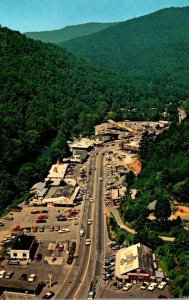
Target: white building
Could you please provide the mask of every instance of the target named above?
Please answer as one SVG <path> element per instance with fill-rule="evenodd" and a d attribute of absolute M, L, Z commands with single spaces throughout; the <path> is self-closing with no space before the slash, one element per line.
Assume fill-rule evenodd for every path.
<path fill-rule="evenodd" d="M 23 234 L 23 235 L 18 236 L 11 250 L 10 251 L 10 258 L 13 259 L 30 259 L 31 257 L 31 252 L 34 244 L 36 240 L 35 236 L 28 236 Z"/>
<path fill-rule="evenodd" d="M 138 243 L 127 248 L 123 248 L 118 251 L 117 250 L 116 256 L 115 271 L 115 275 L 119 280 L 132 282 L 134 283 L 146 281 L 150 281 L 155 279 L 155 266 L 156 268 L 155 261 L 154 262 L 155 257 L 153 254 L 152 249 L 148 248 L 148 247 L 143 245 L 143 244 Z"/>

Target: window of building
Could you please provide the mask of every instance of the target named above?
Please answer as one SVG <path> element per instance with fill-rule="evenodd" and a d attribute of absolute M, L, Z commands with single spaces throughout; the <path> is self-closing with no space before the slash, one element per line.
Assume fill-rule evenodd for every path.
<path fill-rule="evenodd" d="M 13 256 L 16 257 L 17 257 L 17 253 L 13 253 Z"/>
<path fill-rule="evenodd" d="M 27 256 L 26 253 L 23 253 L 23 257 L 26 257 Z"/>

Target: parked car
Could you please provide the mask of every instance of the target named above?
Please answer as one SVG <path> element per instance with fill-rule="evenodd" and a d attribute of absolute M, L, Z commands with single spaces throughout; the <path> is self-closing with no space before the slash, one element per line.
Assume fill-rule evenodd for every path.
<path fill-rule="evenodd" d="M 5 276 L 6 272 L 5 270 L 1 270 L 0 273 L 0 278 L 3 278 Z"/>
<path fill-rule="evenodd" d="M 56 294 L 54 292 L 50 291 L 51 292 L 47 292 L 42 298 L 43 299 L 50 299 Z"/>
<path fill-rule="evenodd" d="M 22 231 L 23 229 L 18 225 L 16 226 L 11 230 L 14 231 Z"/>
<path fill-rule="evenodd" d="M 38 215 L 37 218 L 38 219 L 47 219 L 48 217 L 48 215 L 46 214 L 42 215 Z"/>
<path fill-rule="evenodd" d="M 54 231 L 54 226 L 50 226 L 49 231 L 52 232 Z"/>
<path fill-rule="evenodd" d="M 160 289 L 164 289 L 165 285 L 166 287 L 167 282 L 166 281 L 162 281 L 162 283 L 161 281 L 157 287 Z"/>
<path fill-rule="evenodd" d="M 64 245 L 63 244 L 59 244 L 58 247 L 58 251 L 63 251 L 64 249 Z"/>
<path fill-rule="evenodd" d="M 4 223 L 0 222 L 0 227 L 3 227 L 4 225 Z"/>
<path fill-rule="evenodd" d="M 37 218 L 36 223 L 46 223 L 46 219 L 38 219 Z"/>
<path fill-rule="evenodd" d="M 71 231 L 67 228 L 63 228 L 59 230 L 58 229 L 58 233 L 65 233 Z"/>
<path fill-rule="evenodd" d="M 139 287 L 144 290 L 148 287 L 149 283 L 144 281 L 142 285 Z"/>
<path fill-rule="evenodd" d="M 35 210 L 31 211 L 31 214 L 39 214 L 40 212 L 40 210 Z"/>
<path fill-rule="evenodd" d="M 40 226 L 42 227 L 39 227 L 39 232 L 44 232 L 45 228 L 44 230 L 44 226 Z"/>
<path fill-rule="evenodd" d="M 153 291 L 155 288 L 156 286 L 157 288 L 157 283 L 155 282 L 151 282 L 149 286 L 148 285 L 147 290 Z"/>
<path fill-rule="evenodd" d="M 36 279 L 37 275 L 35 274 L 31 274 L 29 278 L 28 279 L 29 282 L 32 282 Z"/>
<path fill-rule="evenodd" d="M 5 216 L 5 217 L 2 218 L 6 220 L 12 221 L 14 218 L 9 216 Z"/>
<path fill-rule="evenodd" d="M 59 231 L 60 230 L 60 226 L 55 226 L 54 230 L 55 228 L 55 231 Z"/>
<path fill-rule="evenodd" d="M 23 273 L 20 277 L 20 281 L 21 280 L 25 281 L 27 278 L 27 274 Z"/>
<path fill-rule="evenodd" d="M 22 207 L 17 206 L 12 208 L 11 207 L 10 211 L 17 212 L 21 212 L 22 208 Z"/>
<path fill-rule="evenodd" d="M 57 216 L 56 219 L 57 217 L 57 221 L 67 221 L 67 217 L 63 216 Z"/>
<path fill-rule="evenodd" d="M 38 227 L 37 226 L 33 226 L 32 228 L 32 232 L 37 232 L 38 231 Z"/>
<path fill-rule="evenodd" d="M 123 287 L 124 292 L 125 291 L 127 291 L 132 287 L 132 283 L 126 283 Z"/>
<path fill-rule="evenodd" d="M 35 258 L 37 262 L 38 261 L 41 261 L 42 257 L 42 254 L 38 253 Z"/>
<path fill-rule="evenodd" d="M 13 271 L 8 271 L 5 276 L 5 279 L 9 279 L 12 278 L 12 277 L 14 273 Z"/>

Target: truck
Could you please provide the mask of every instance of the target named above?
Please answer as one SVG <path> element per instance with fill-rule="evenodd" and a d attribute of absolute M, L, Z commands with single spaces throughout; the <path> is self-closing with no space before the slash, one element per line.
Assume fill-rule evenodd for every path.
<path fill-rule="evenodd" d="M 84 235 L 84 230 L 82 229 L 80 229 L 80 237 L 83 237 Z"/>

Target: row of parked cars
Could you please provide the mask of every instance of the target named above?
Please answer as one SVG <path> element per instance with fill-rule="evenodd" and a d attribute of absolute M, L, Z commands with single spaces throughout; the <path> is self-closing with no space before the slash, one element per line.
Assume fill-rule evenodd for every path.
<path fill-rule="evenodd" d="M 166 287 L 167 281 L 161 281 L 160 283 L 154 282 L 146 282 L 144 281 L 142 285 L 139 287 L 143 290 L 148 289 L 146 290 L 153 291 L 155 288 L 162 289 L 160 290 L 164 289 L 165 285 Z M 123 286 L 123 290 L 125 291 L 127 291 L 132 287 L 132 283 L 127 283 Z"/>
<path fill-rule="evenodd" d="M 141 286 L 140 288 L 144 290 L 145 289 L 152 291 L 157 287 L 157 288 L 162 290 L 167 285 L 167 281 L 161 281 L 160 283 L 154 282 L 148 283 L 150 282 L 144 282 Z"/>
<path fill-rule="evenodd" d="M 20 281 L 21 280 L 32 282 L 36 279 L 37 275 L 35 274 L 31 274 L 28 278 L 27 274 L 23 273 L 20 277 Z M 11 279 L 13 277 L 14 273 L 15 272 L 11 271 L 6 272 L 5 270 L 1 270 L 0 273 L 0 278 Z"/>
<path fill-rule="evenodd" d="M 104 279 L 106 284 L 108 284 L 108 283 L 114 276 L 114 272 L 115 260 L 115 256 L 110 256 L 106 258 L 103 266 L 103 273 Z"/>

